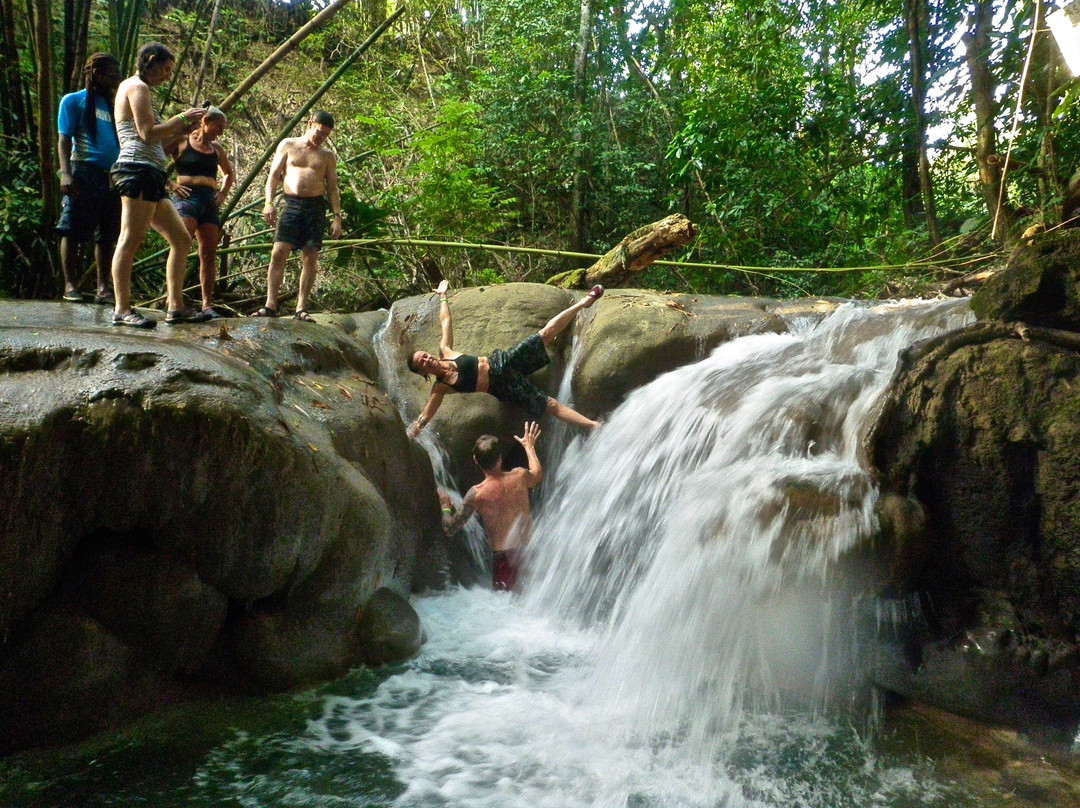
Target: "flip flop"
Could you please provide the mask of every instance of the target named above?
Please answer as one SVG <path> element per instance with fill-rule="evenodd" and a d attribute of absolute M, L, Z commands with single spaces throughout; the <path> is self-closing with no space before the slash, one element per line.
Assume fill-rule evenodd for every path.
<path fill-rule="evenodd" d="M 305 322 L 309 322 L 313 323 L 316 322 L 315 318 L 311 316 L 307 310 L 297 310 L 294 315 L 294 319 Z"/>
<path fill-rule="evenodd" d="M 267 318 L 276 318 L 279 314 L 278 310 L 264 305 L 251 315 L 252 317 Z"/>
<path fill-rule="evenodd" d="M 86 298 L 82 293 L 76 290 L 72 290 L 64 293 L 62 300 L 68 302 L 74 302 L 78 303 L 85 302 Z"/>
<path fill-rule="evenodd" d="M 113 314 L 111 322 L 112 326 L 124 326 L 145 329 L 151 329 L 156 327 L 156 321 L 146 317 L 132 310 L 123 315 Z"/>

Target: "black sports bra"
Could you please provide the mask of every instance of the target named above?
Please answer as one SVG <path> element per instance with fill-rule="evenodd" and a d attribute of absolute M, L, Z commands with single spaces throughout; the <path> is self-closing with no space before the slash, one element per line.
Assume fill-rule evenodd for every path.
<path fill-rule="evenodd" d="M 453 361 L 457 367 L 457 382 L 449 386 L 457 392 L 464 393 L 476 392 L 478 373 L 478 357 L 469 355 L 461 354 Z"/>

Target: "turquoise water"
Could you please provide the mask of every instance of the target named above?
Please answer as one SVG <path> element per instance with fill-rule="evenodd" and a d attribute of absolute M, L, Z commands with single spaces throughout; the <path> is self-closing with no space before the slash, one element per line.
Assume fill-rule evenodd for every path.
<path fill-rule="evenodd" d="M 577 696 L 575 685 L 590 672 L 596 637 L 554 626 L 515 597 L 479 590 L 456 590 L 415 601 L 432 639 L 414 661 L 376 671 L 358 670 L 336 682 L 301 693 L 263 699 L 192 705 L 76 748 L 15 756 L 0 762 L 0 806 L 218 806 L 326 808 L 333 806 L 472 807 L 733 808 L 774 806 L 816 808 L 960 808 L 973 804 L 956 788 L 935 780 L 928 759 L 879 755 L 848 722 L 794 713 L 747 715 L 738 732 L 717 740 L 723 754 L 702 761 L 678 734 L 642 738 L 616 716 L 598 716 Z"/>

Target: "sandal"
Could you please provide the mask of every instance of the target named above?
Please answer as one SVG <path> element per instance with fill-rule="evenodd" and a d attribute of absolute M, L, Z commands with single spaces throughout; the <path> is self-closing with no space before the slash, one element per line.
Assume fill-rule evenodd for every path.
<path fill-rule="evenodd" d="M 76 290 L 72 290 L 64 293 L 62 300 L 66 302 L 71 302 L 80 303 L 85 302 L 85 296 L 80 292 Z"/>
<path fill-rule="evenodd" d="M 208 320 L 212 320 L 221 319 L 224 317 L 214 309 L 211 307 L 202 309 L 202 313 L 206 318 Z"/>
<path fill-rule="evenodd" d="M 165 324 L 171 325 L 189 323 L 197 323 L 204 322 L 211 318 L 203 312 L 194 310 L 195 309 L 189 307 L 179 310 L 171 310 L 166 313 Z"/>
<path fill-rule="evenodd" d="M 313 323 L 316 322 L 315 318 L 311 316 L 307 310 L 297 310 L 294 315 L 294 319 L 304 322 L 309 322 Z"/>
<path fill-rule="evenodd" d="M 264 305 L 251 315 L 252 317 L 267 318 L 276 318 L 279 314 L 278 310 Z"/>
<path fill-rule="evenodd" d="M 597 300 L 602 297 L 605 291 L 604 286 L 597 284 L 591 288 L 589 292 L 584 296 L 591 301 L 587 306 L 590 306 Z"/>
<path fill-rule="evenodd" d="M 115 326 L 125 326 L 144 329 L 151 329 L 156 327 L 156 321 L 152 319 L 145 317 L 132 309 L 125 314 L 121 315 L 114 312 L 112 317 L 111 324 Z"/>
<path fill-rule="evenodd" d="M 94 298 L 94 303 L 104 305 L 115 305 L 115 299 L 112 293 L 107 291 L 103 294 L 96 294 Z"/>

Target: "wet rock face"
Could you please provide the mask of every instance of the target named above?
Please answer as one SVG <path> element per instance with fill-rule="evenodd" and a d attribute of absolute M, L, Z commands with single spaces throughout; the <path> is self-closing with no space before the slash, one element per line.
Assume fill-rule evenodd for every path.
<path fill-rule="evenodd" d="M 363 658 L 354 640 L 358 613 L 379 586 L 400 592 L 439 584 L 447 562 L 429 461 L 421 449 L 408 440 L 394 408 L 369 375 L 373 358 L 339 326 L 239 320 L 134 334 L 109 327 L 100 307 L 5 302 L 0 305 L 0 683 L 0 748 L 71 739 L 151 706 L 190 677 L 241 682 L 247 687 L 285 687 L 338 675 Z"/>
<path fill-rule="evenodd" d="M 1075 725 L 1080 718 L 1078 641 L 1080 629 L 1080 335 L 1069 331 L 985 320 L 910 350 L 902 363 L 871 441 L 873 459 L 883 475 L 887 503 L 906 502 L 906 507 L 885 506 L 894 588 L 919 594 L 925 619 L 908 640 L 906 663 L 885 665 L 884 684 L 909 696 L 982 718 Z M 1025 293 L 1034 287 L 1025 279 L 1046 273 L 1047 255 L 1072 255 L 1072 235 L 1059 250 L 1037 246 L 1014 256 L 997 288 L 1017 293 L 980 310 L 1011 319 L 1022 313 L 1037 322 L 1068 324 L 1074 284 L 1051 296 Z"/>
<path fill-rule="evenodd" d="M 972 298 L 972 308 L 980 319 L 1003 322 L 1022 321 L 1029 325 L 1080 332 L 1080 235 L 1073 229 L 1035 236 L 1030 245 L 1017 249 L 1010 258 L 1005 270 L 992 276 Z"/>

